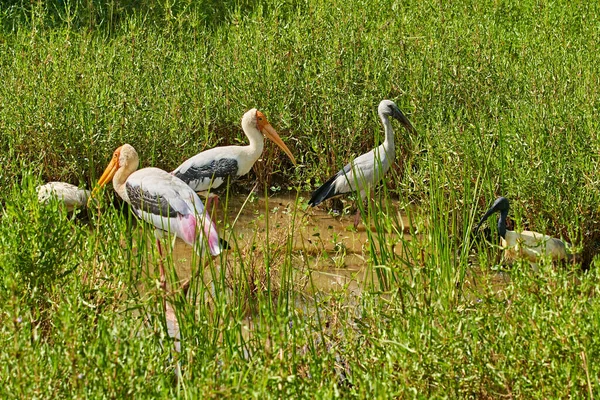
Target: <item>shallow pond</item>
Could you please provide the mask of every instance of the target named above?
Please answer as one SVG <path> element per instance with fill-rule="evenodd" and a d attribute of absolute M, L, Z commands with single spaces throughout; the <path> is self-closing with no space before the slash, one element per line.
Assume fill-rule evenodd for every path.
<path fill-rule="evenodd" d="M 315 298 L 332 293 L 342 294 L 346 306 L 357 305 L 362 292 L 379 286 L 377 276 L 369 262 L 369 233 L 376 233 L 373 226 L 370 232 L 362 222 L 357 229 L 353 228 L 354 215 L 333 216 L 322 207 L 304 209 L 302 200 L 296 207 L 296 197 L 279 196 L 266 199 L 258 197 L 230 199 L 227 205 L 223 198 L 213 213 L 220 235 L 226 239 L 232 248 L 216 259 L 215 264 L 225 269 L 228 281 L 228 290 L 253 273 L 251 280 L 265 280 L 264 272 L 266 263 L 265 257 L 270 257 L 268 262 L 273 270 L 286 263 L 293 268 L 294 290 L 301 296 L 296 296 L 296 306 L 307 312 L 315 312 Z M 177 238 L 170 254 L 178 281 L 171 280 L 170 291 L 175 290 L 184 282 L 189 280 L 194 269 L 198 267 L 198 260 L 192 248 Z M 477 286 L 487 286 L 490 276 L 483 278 L 487 283 L 480 281 L 480 273 L 474 270 L 467 274 L 465 285 L 474 294 L 469 296 L 476 300 Z M 407 242 L 411 240 L 409 219 L 398 210 L 400 206 L 392 201 L 392 207 L 396 212 L 403 238 Z M 166 316 L 170 337 L 180 337 L 175 310 L 167 302 Z M 493 285 L 500 291 L 507 283 L 509 278 L 504 274 L 492 274 Z M 210 289 L 215 270 L 208 267 L 203 270 L 203 283 Z M 403 246 L 394 246 L 394 252 L 401 257 Z M 243 323 L 250 331 L 252 326 L 251 316 Z M 149 272 L 154 278 L 158 273 L 151 268 Z M 272 281 L 278 283 L 280 278 L 271 276 Z M 243 264 L 244 272 L 239 272 Z M 153 241 L 149 241 L 149 246 L 153 245 Z"/>
<path fill-rule="evenodd" d="M 290 255 L 292 265 L 310 273 L 311 284 L 306 286 L 325 292 L 345 288 L 356 295 L 366 280 L 375 279 L 367 270 L 368 248 L 368 231 L 362 222 L 357 229 L 353 228 L 354 215 L 333 216 L 321 207 L 304 209 L 295 206 L 297 198 L 280 196 L 268 198 L 238 198 L 231 200 L 226 205 L 222 199 L 217 210 L 213 208 L 213 218 L 216 222 L 220 233 L 233 248 L 224 254 L 224 259 L 232 260 L 232 253 L 244 256 L 245 261 L 264 266 L 264 249 L 268 246 L 271 259 Z M 190 277 L 191 270 L 191 261 L 194 257 L 193 249 L 177 238 L 172 255 L 177 274 L 182 281 Z M 409 222 L 406 216 L 400 215 L 401 220 L 408 232 Z M 397 254 L 401 254 L 402 246 L 397 246 L 393 249 Z M 404 240 L 410 240 L 410 234 L 404 233 Z M 270 259 L 271 263 L 275 264 L 277 260 Z"/>

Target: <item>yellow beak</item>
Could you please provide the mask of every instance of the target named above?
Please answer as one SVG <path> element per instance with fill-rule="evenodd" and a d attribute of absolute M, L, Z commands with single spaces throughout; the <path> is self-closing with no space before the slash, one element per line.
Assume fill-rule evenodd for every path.
<path fill-rule="evenodd" d="M 262 133 L 268 138 L 280 147 L 288 156 L 291 160 L 294 165 L 297 165 L 295 158 L 291 152 L 279 136 L 273 127 L 268 123 L 263 127 Z"/>
<path fill-rule="evenodd" d="M 114 176 L 118 168 L 118 159 L 114 157 L 106 168 L 99 180 L 97 185 L 93 190 L 88 200 L 88 206 L 93 198 L 100 188 L 110 182 Z"/>

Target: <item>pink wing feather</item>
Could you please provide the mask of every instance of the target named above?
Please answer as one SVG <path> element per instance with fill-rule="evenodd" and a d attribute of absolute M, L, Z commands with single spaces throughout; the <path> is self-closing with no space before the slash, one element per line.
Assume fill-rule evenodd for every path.
<path fill-rule="evenodd" d="M 211 255 L 215 256 L 220 254 L 222 250 L 217 231 L 216 227 L 214 223 L 210 218 L 207 212 L 205 211 L 199 223 L 200 223 L 203 231 L 208 243 Z"/>
<path fill-rule="evenodd" d="M 184 215 L 179 214 L 178 217 L 181 229 L 181 232 L 183 236 L 182 239 L 187 243 L 193 245 L 196 239 L 196 223 L 197 223 L 196 219 L 192 214 Z"/>

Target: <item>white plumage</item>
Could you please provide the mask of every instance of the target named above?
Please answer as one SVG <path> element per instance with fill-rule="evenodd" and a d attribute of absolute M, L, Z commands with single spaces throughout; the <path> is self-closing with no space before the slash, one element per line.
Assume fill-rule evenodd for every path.
<path fill-rule="evenodd" d="M 222 250 L 220 240 L 215 226 L 197 194 L 188 186 L 184 182 L 167 172 L 157 168 L 145 168 L 138 171 L 139 159 L 137 153 L 132 146 L 125 144 L 115 151 L 112 159 L 98 183 L 99 187 L 104 185 L 112 180 L 114 189 L 123 200 L 129 203 L 138 217 L 152 224 L 157 231 L 164 231 L 175 235 L 193 247 L 201 256 L 207 246 L 211 255 L 218 255 Z M 161 281 L 164 282 L 165 277 L 162 262 L 160 262 Z M 161 253 L 160 242 L 157 236 L 157 244 Z"/>
<path fill-rule="evenodd" d="M 542 257 L 549 257 L 554 261 L 569 259 L 573 257 L 570 251 L 571 245 L 568 243 L 541 233 L 530 231 L 515 232 L 506 229 L 506 219 L 509 209 L 509 201 L 503 197 L 499 197 L 488 210 L 475 228 L 476 233 L 483 223 L 494 213 L 499 212 L 500 216 L 498 220 L 498 231 L 501 241 L 501 246 L 504 250 L 504 259 L 510 262 L 519 259 L 527 259 L 535 270 L 537 270 L 537 264 Z"/>
<path fill-rule="evenodd" d="M 197 192 L 202 192 L 217 188 L 229 179 L 232 181 L 248 173 L 263 152 L 264 146 L 264 139 L 263 134 L 278 145 L 296 165 L 295 158 L 268 121 L 263 113 L 253 108 L 244 114 L 242 121 L 242 127 L 250 143 L 246 146 L 225 146 L 213 148 L 202 152 L 188 159 L 171 173 L 181 179 Z"/>
<path fill-rule="evenodd" d="M 380 146 L 354 159 L 313 193 L 308 205 L 315 206 L 328 199 L 353 192 L 358 192 L 363 201 L 367 190 L 380 181 L 393 163 L 395 156 L 394 133 L 389 116 L 396 118 L 411 134 L 416 131 L 410 122 L 393 102 L 389 100 L 384 100 L 379 103 L 378 113 L 385 130 L 385 140 Z M 358 223 L 358 211 L 355 220 L 355 227 Z"/>
<path fill-rule="evenodd" d="M 71 212 L 76 208 L 84 208 L 91 193 L 87 190 L 81 189 L 74 185 L 63 182 L 51 182 L 37 187 L 38 201 L 41 203 L 47 203 L 52 197 L 56 197 L 60 201 L 66 206 L 67 211 Z"/>
<path fill-rule="evenodd" d="M 516 232 L 514 231 L 507 231 L 504 238 L 501 238 L 501 245 L 504 250 L 505 259 L 509 261 L 521 258 L 525 258 L 531 263 L 537 263 L 541 257 L 546 255 L 555 260 L 567 259 L 567 250 L 571 245 L 560 240 L 541 233 L 529 231 Z"/>

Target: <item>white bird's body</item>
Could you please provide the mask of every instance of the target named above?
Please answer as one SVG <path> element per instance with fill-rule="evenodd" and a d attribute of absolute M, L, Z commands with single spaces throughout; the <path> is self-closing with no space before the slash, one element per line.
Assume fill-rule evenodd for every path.
<path fill-rule="evenodd" d="M 545 256 L 549 257 L 553 260 L 561 260 L 567 258 L 567 250 L 571 245 L 558 239 L 537 232 L 529 231 L 516 232 L 507 230 L 505 238 L 501 238 L 501 247 L 505 249 L 504 256 L 507 261 L 519 259 L 526 259 L 531 263 L 536 263 Z"/>
<path fill-rule="evenodd" d="M 98 182 L 98 188 L 112 180 L 114 189 L 121 198 L 131 206 L 135 214 L 141 219 L 152 224 L 155 228 L 157 246 L 160 256 L 158 262 L 160 274 L 160 286 L 165 292 L 167 287 L 165 270 L 162 261 L 162 251 L 159 237 L 161 232 L 167 232 L 174 235 L 193 247 L 198 254 L 202 257 L 206 248 L 213 257 L 222 252 L 221 242 L 216 229 L 197 194 L 187 184 L 166 171 L 156 168 L 144 168 L 138 171 L 139 159 L 137 153 L 131 145 L 124 144 L 115 151 L 112 159 Z M 163 306 L 167 323 L 167 333 L 174 339 L 175 349 L 179 353 L 181 344 L 179 325 L 172 305 L 163 298 Z M 178 364 L 177 370 L 179 378 L 180 372 Z M 213 283 L 213 296 L 216 294 Z"/>
<path fill-rule="evenodd" d="M 197 227 L 202 227 L 202 233 L 210 240 L 213 236 L 211 254 L 216 255 L 220 253 L 216 228 L 206 213 L 202 202 L 196 193 L 181 180 L 163 170 L 156 168 L 144 168 L 133 173 L 129 176 L 125 184 L 115 188 L 120 197 L 130 204 L 138 217 L 154 225 L 156 228 L 174 235 L 180 238 L 188 244 L 194 246 L 202 243 L 197 241 Z"/>
<path fill-rule="evenodd" d="M 573 256 L 570 251 L 571 245 L 568 243 L 541 233 L 530 231 L 517 232 L 506 229 L 506 219 L 509 209 L 509 202 L 505 197 L 499 197 L 481 219 L 474 231 L 477 232 L 484 221 L 497 211 L 501 214 L 498 220 L 498 231 L 500 238 L 501 246 L 504 250 L 504 257 L 506 261 L 510 262 L 520 259 L 525 259 L 529 262 L 533 269 L 537 271 L 537 264 L 543 257 L 548 257 L 554 261 L 565 260 L 569 259 Z"/>
<path fill-rule="evenodd" d="M 71 212 L 76 208 L 85 207 L 88 199 L 90 195 L 90 191 L 78 188 L 77 186 L 63 182 L 50 182 L 36 188 L 38 196 L 38 201 L 41 203 L 47 203 L 51 197 L 55 197 L 66 206 L 67 211 Z"/>
<path fill-rule="evenodd" d="M 352 162 L 348 164 L 328 181 L 323 186 L 331 190 L 334 194 L 310 205 L 317 205 L 327 198 L 331 198 L 357 191 L 363 200 L 366 195 L 366 191 L 382 179 L 389 169 L 395 157 L 395 152 L 392 141 L 392 147 L 383 144 L 367 153 L 355 158 Z"/>
<path fill-rule="evenodd" d="M 328 199 L 357 191 L 364 201 L 367 190 L 380 181 L 390 168 L 395 158 L 394 132 L 389 117 L 393 117 L 403 124 L 408 131 L 414 134 L 415 130 L 410 122 L 392 101 L 383 99 L 378 108 L 378 113 L 385 130 L 385 140 L 380 146 L 354 159 L 335 175 L 328 180 L 312 194 L 308 205 L 315 206 Z M 355 227 L 359 221 L 355 218 Z"/>
<path fill-rule="evenodd" d="M 269 123 L 263 113 L 254 108 L 245 113 L 242 119 L 242 127 L 250 143 L 246 146 L 226 146 L 213 148 L 202 152 L 188 159 L 171 173 L 181 179 L 193 189 L 198 192 L 206 191 L 217 188 L 228 180 L 232 181 L 248 173 L 261 155 L 264 148 L 264 139 L 263 134 L 276 143 L 290 158 L 294 164 L 297 164 L 292 154 Z"/>
<path fill-rule="evenodd" d="M 140 218 L 152 224 L 157 230 L 167 232 L 177 236 L 192 247 L 202 256 L 205 245 L 203 238 L 205 238 L 211 255 L 218 255 L 221 251 L 221 246 L 215 225 L 205 211 L 203 204 L 197 194 L 181 180 L 165 171 L 157 168 L 145 168 L 137 171 L 139 160 L 134 148 L 126 143 L 115 151 L 113 159 L 100 179 L 99 185 L 104 185 L 112 178 L 113 186 L 118 195 L 131 206 L 136 215 Z"/>

